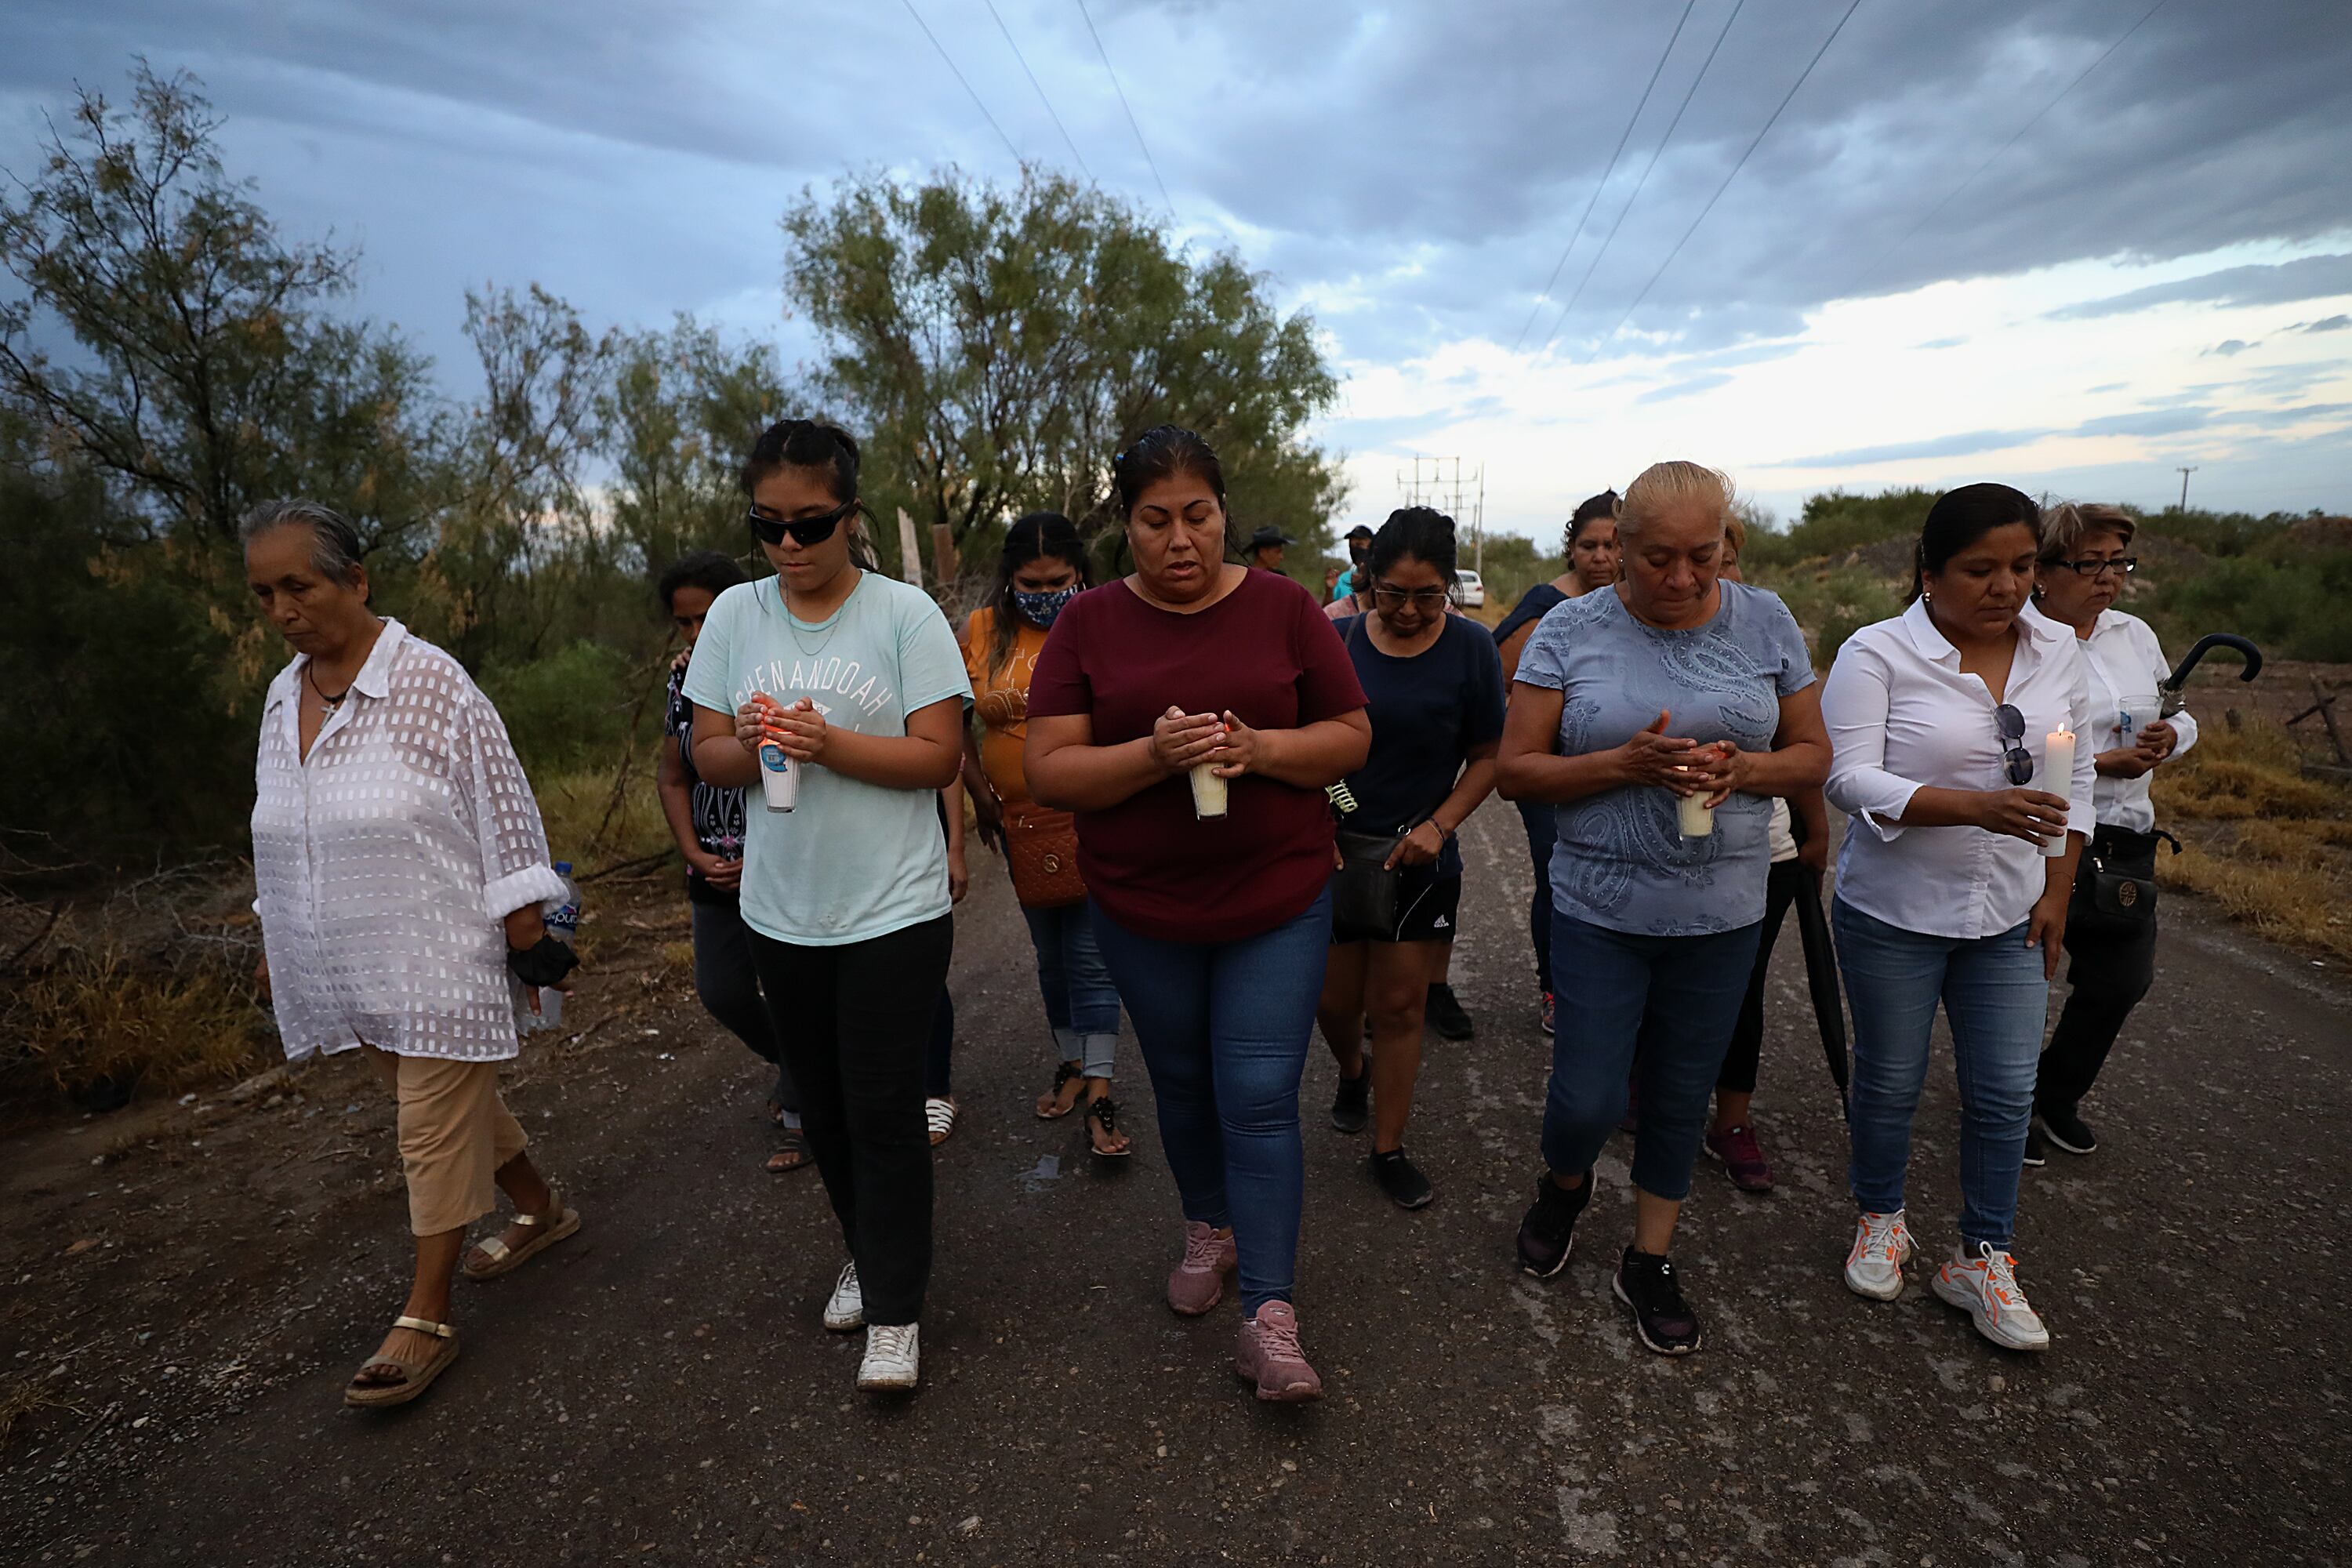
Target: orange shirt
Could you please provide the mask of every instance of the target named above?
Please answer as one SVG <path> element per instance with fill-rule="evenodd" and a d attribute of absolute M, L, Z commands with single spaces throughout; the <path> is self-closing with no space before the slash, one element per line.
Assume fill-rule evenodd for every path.
<path fill-rule="evenodd" d="M 994 610 L 992 605 L 972 612 L 962 639 L 967 671 L 974 692 L 976 712 L 983 725 L 981 745 L 982 765 L 1000 800 L 1009 806 L 1029 802 L 1023 760 L 1029 689 L 1038 654 L 1044 648 L 1047 633 L 1025 621 L 1020 622 L 1008 659 L 994 672 L 987 668 L 994 636 Z"/>

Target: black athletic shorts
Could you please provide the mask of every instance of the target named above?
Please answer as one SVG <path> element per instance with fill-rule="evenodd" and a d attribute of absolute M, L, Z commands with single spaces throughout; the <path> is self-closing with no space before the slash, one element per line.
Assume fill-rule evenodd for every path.
<path fill-rule="evenodd" d="M 1441 872 L 1433 863 L 1400 868 L 1399 918 L 1394 930 L 1355 929 L 1335 921 L 1331 939 L 1334 943 L 1370 941 L 1389 942 L 1453 942 L 1456 930 L 1463 879 L 1459 871 Z"/>

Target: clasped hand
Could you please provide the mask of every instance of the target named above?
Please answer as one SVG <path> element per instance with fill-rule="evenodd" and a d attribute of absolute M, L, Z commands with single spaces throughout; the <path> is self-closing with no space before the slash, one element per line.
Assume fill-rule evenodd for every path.
<path fill-rule="evenodd" d="M 1150 754 L 1157 764 L 1171 773 L 1183 773 L 1204 763 L 1211 763 L 1217 776 L 1231 779 L 1249 771 L 1259 756 L 1260 735 L 1228 710 L 1222 714 L 1187 714 L 1173 705 L 1155 722 L 1150 741 Z"/>
<path fill-rule="evenodd" d="M 795 762 L 806 763 L 819 761 L 829 738 L 829 725 L 810 700 L 803 698 L 786 709 L 763 693 L 754 693 L 736 712 L 736 737 L 748 752 L 756 752 L 762 744 L 772 742 Z"/>
<path fill-rule="evenodd" d="M 1671 714 L 1663 709 L 1654 722 L 1632 736 L 1618 751 L 1628 782 L 1664 787 L 1681 796 L 1704 796 L 1710 809 L 1747 784 L 1751 775 L 1752 759 L 1730 741 L 1704 743 L 1664 733 Z"/>

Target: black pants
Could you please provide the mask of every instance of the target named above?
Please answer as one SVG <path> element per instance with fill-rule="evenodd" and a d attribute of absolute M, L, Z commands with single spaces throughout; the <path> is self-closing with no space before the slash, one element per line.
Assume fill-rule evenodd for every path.
<path fill-rule="evenodd" d="M 1521 802 L 1517 805 L 1525 828 L 1534 870 L 1534 884 L 1529 909 L 1529 927 L 1538 972 L 1539 990 L 1548 995 L 1555 991 L 1551 936 L 1553 904 L 1551 865 L 1557 843 L 1557 807 L 1550 803 Z"/>
<path fill-rule="evenodd" d="M 1757 1084 L 1764 1027 L 1764 997 L 1770 959 L 1780 929 L 1795 899 L 1810 891 L 1811 870 L 1801 861 L 1793 858 L 1772 863 L 1768 869 L 1766 910 L 1763 917 L 1758 950 L 1738 1019 L 1717 1082 L 1717 1089 L 1752 1093 Z"/>
<path fill-rule="evenodd" d="M 951 1099 L 951 1068 L 955 1012 L 951 995 L 943 984 L 938 994 L 936 1010 L 926 1051 L 924 1092 L 927 1098 Z"/>
<path fill-rule="evenodd" d="M 2071 960 L 2067 976 L 2071 989 L 2053 1033 L 2040 1059 L 2035 1100 L 2036 1110 L 2071 1112 L 2093 1086 L 2127 1016 L 2152 986 L 2158 927 L 2153 916 L 2117 931 L 2111 917 L 2101 917 L 2091 904 L 2095 858 L 2105 858 L 2111 868 L 2153 877 L 2155 838 L 2101 826 L 2077 869 L 2063 945 Z"/>
<path fill-rule="evenodd" d="M 751 1051 L 778 1068 L 772 1097 L 782 1110 L 798 1115 L 802 1103 L 779 1047 L 775 1026 L 761 994 L 752 959 L 751 934 L 734 902 L 696 902 L 691 905 L 694 981 L 699 1000 L 713 1018 L 739 1038 Z"/>
<path fill-rule="evenodd" d="M 952 917 L 943 917 L 871 940 L 835 946 L 791 945 L 751 932 L 752 955 L 792 1075 L 802 1094 L 804 1131 L 858 1271 L 868 1324 L 897 1325 L 919 1320 L 930 1262 L 933 1195 L 932 1163 L 923 1100 L 927 1054 L 953 946 Z"/>

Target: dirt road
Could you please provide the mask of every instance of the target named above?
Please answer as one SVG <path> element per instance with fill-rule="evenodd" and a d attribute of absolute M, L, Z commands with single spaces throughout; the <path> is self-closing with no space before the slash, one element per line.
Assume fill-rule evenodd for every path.
<path fill-rule="evenodd" d="M 1412 1215 L 1387 1205 L 1323 1114 L 1334 1069 L 1318 1047 L 1307 1073 L 1308 1200 L 1298 1308 L 1330 1397 L 1313 1408 L 1259 1406 L 1228 1371 L 1234 1308 L 1185 1323 L 1159 1300 L 1178 1219 L 1139 1068 L 1122 1080 L 1139 1138 L 1131 1169 L 1093 1170 L 1075 1124 L 1036 1122 L 1027 1109 L 1050 1064 L 1022 929 L 1001 872 L 985 870 L 959 923 L 960 1131 L 940 1152 L 939 1252 L 919 1398 L 880 1405 L 851 1392 L 857 1346 L 815 1323 L 841 1253 L 814 1174 L 765 1175 L 756 1065 L 693 1009 L 673 955 L 684 913 L 657 885 L 596 895 L 597 975 L 573 1006 L 585 1037 L 533 1048 L 511 1097 L 587 1221 L 583 1236 L 502 1282 L 459 1289 L 466 1356 L 425 1401 L 384 1416 L 345 1412 L 338 1387 L 399 1303 L 406 1252 L 386 1107 L 347 1059 L 240 1106 L 207 1102 L 75 1125 L 6 1148 L 0 1372 L 47 1394 L 0 1453 L 0 1560 L 159 1563 L 2323 1563 L 2347 1554 L 2352 1392 L 2344 1363 L 2352 1259 L 2342 1237 L 2352 1051 L 2342 979 L 2168 903 L 2161 978 L 2091 1107 L 2106 1146 L 2028 1175 L 2019 1252 L 2057 1344 L 2038 1359 L 2000 1353 L 1919 1287 L 1890 1307 L 1851 1297 L 1837 1276 L 1850 1230 L 1840 1122 L 1806 1008 L 1793 935 L 1784 943 L 1758 1111 L 1781 1187 L 1758 1200 L 1702 1170 L 1678 1253 L 1711 1337 L 1701 1355 L 1670 1363 L 1638 1350 L 1605 1279 L 1630 1218 L 1621 1139 L 1571 1267 L 1541 1285 L 1512 1268 L 1510 1235 L 1529 1192 L 1548 1046 L 1535 1028 L 1521 914 L 1529 879 L 1514 817 L 1491 805 L 1466 834 L 1472 872 L 1456 977 L 1480 1037 L 1430 1048 L 1412 1140 L 1440 1197 Z M 1911 1209 L 1926 1243 L 1949 1245 L 1958 1113 L 1942 1057 L 1921 1118 Z"/>

